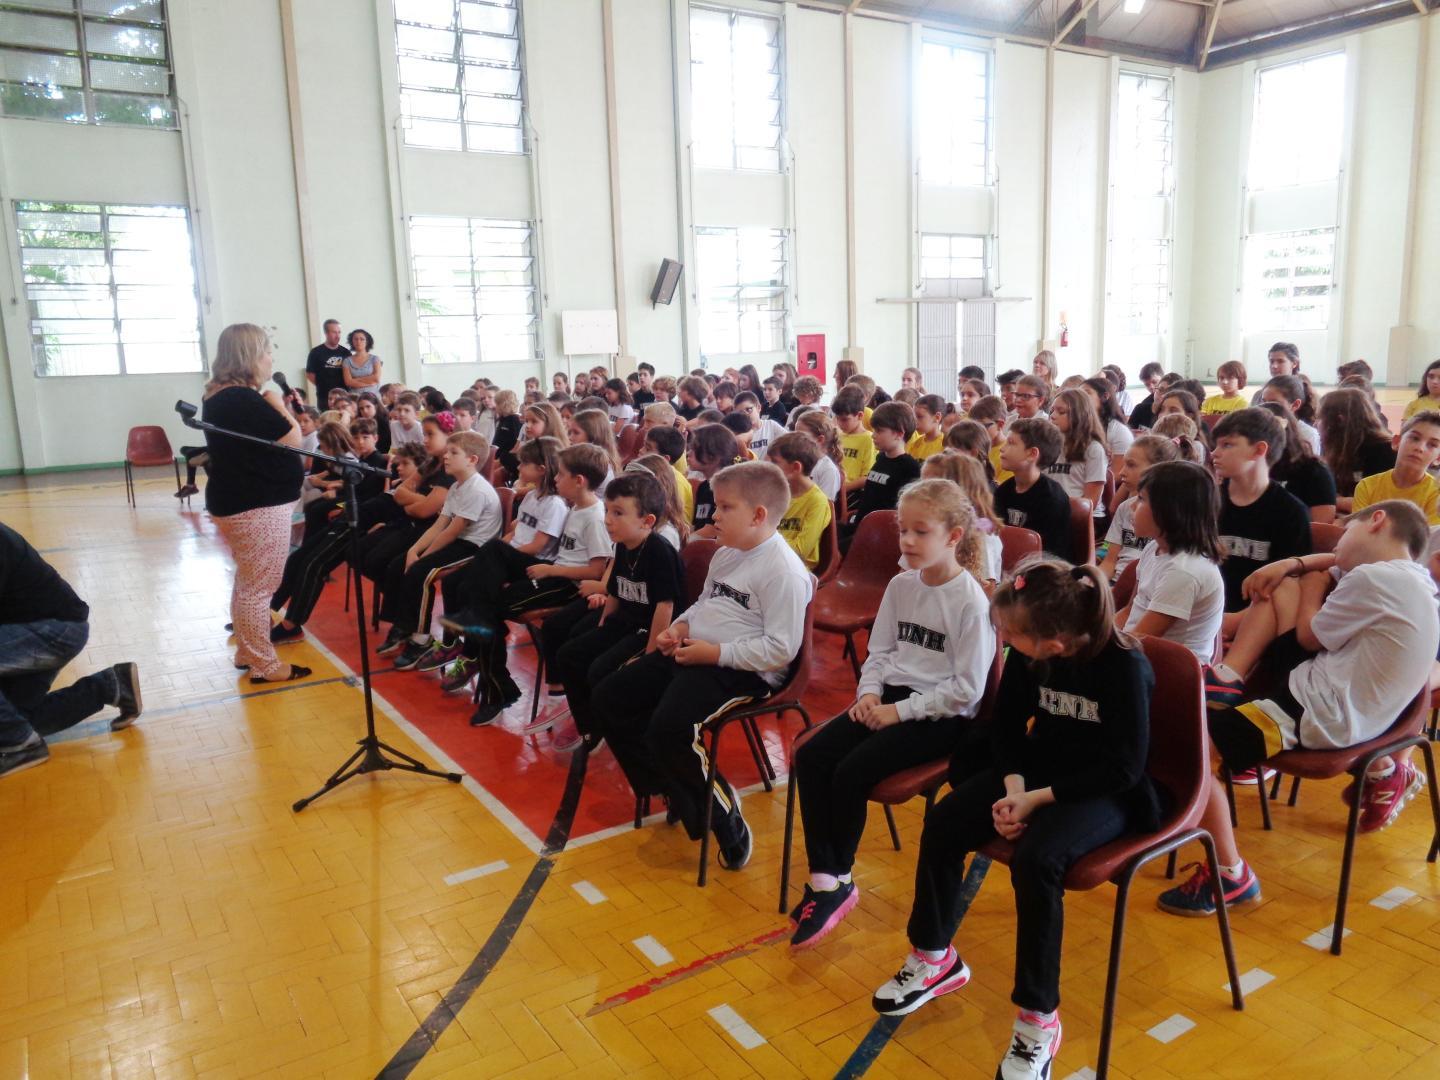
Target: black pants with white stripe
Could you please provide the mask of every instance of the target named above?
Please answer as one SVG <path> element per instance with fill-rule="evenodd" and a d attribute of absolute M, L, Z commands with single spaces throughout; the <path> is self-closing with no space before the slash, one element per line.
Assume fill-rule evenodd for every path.
<path fill-rule="evenodd" d="M 568 707 L 577 728 L 583 735 L 597 731 L 592 700 L 593 688 L 632 659 L 643 653 L 647 639 L 647 630 L 613 616 L 600 625 L 600 611 L 590 609 L 586 601 L 578 599 L 545 621 L 542 634 L 550 680 L 564 685 Z"/>
<path fill-rule="evenodd" d="M 429 552 L 415 561 L 409 570 L 405 569 L 406 552 L 396 556 L 387 569 L 383 590 L 381 618 L 408 634 L 429 632 L 434 595 L 433 582 L 439 571 L 473 557 L 478 550 L 475 544 L 464 540 L 454 540 L 438 551 Z"/>
<path fill-rule="evenodd" d="M 482 545 L 472 563 L 441 582 L 446 612 L 458 615 L 463 613 L 469 622 L 489 624 L 492 632 L 488 640 L 503 642 L 505 634 L 504 622 L 527 611 L 566 605 L 577 597 L 578 587 L 573 579 L 561 577 L 530 578 L 526 570 L 542 561 L 515 548 L 499 539 L 493 539 Z M 473 658 L 482 658 L 485 653 L 482 641 L 466 641 L 466 653 Z M 546 641 L 546 664 L 553 664 L 558 643 L 552 648 Z"/>
<path fill-rule="evenodd" d="M 647 654 L 607 676 L 593 691 L 593 707 L 599 733 L 606 739 L 637 795 L 664 794 L 693 841 L 701 839 L 709 762 L 701 737 L 701 726 L 732 703 L 755 700 L 768 696 L 771 687 L 755 672 L 709 666 L 682 666 L 657 651 Z M 724 783 L 716 789 L 713 818 L 716 834 L 722 845 L 733 841 L 732 807 Z"/>

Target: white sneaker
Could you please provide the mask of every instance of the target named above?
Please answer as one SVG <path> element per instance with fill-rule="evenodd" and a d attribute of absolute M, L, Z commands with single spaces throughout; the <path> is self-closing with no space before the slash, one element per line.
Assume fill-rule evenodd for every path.
<path fill-rule="evenodd" d="M 968 983 L 971 973 L 952 945 L 942 959 L 933 963 L 917 952 L 911 952 L 899 972 L 872 996 L 872 1007 L 882 1015 L 907 1015 L 935 997 L 957 990 Z"/>
<path fill-rule="evenodd" d="M 1053 1064 L 1061 1044 L 1062 1030 L 1058 1012 L 1052 1024 L 1044 1026 L 1035 1023 L 1029 1013 L 1021 1013 L 1015 1021 L 1010 1048 L 997 1069 L 996 1080 L 1049 1080 Z"/>

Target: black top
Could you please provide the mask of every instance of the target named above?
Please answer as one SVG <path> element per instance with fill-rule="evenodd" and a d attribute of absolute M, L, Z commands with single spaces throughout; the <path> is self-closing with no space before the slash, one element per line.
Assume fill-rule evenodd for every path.
<path fill-rule="evenodd" d="M 1036 483 L 1023 493 L 1018 491 L 1015 478 L 1011 477 L 998 487 L 995 494 L 995 512 L 1004 524 L 1033 530 L 1039 534 L 1045 552 L 1069 561 L 1073 554 L 1070 520 L 1070 500 L 1064 488 L 1048 474 L 1041 474 Z"/>
<path fill-rule="evenodd" d="M 1230 612 L 1242 610 L 1248 605 L 1242 594 L 1243 581 L 1253 572 L 1266 564 L 1288 558 L 1307 555 L 1312 552 L 1310 517 L 1305 504 L 1277 483 L 1271 483 L 1254 503 L 1239 508 L 1229 500 L 1227 481 L 1221 486 L 1220 541 L 1226 555 L 1220 567 L 1225 586 L 1225 611 Z"/>
<path fill-rule="evenodd" d="M 1391 470 L 1395 467 L 1397 455 L 1390 441 L 1376 440 L 1363 444 L 1360 453 L 1359 470 L 1353 471 L 1349 478 L 1335 477 L 1339 493 L 1346 496 L 1353 496 L 1355 486 L 1366 476 L 1374 475 Z"/>
<path fill-rule="evenodd" d="M 362 502 L 383 493 L 388 473 L 388 458 L 378 450 L 360 459 L 363 463 L 382 470 L 381 474 L 364 474 L 357 485 L 357 495 Z"/>
<path fill-rule="evenodd" d="M 900 491 L 905 485 L 920 479 L 922 464 L 906 452 L 892 458 L 882 454 L 878 455 L 859 494 L 854 521 L 858 521 L 871 511 L 894 509 L 897 504 Z"/>
<path fill-rule="evenodd" d="M 636 391 L 632 395 L 632 404 L 637 411 L 645 406 L 655 402 L 655 396 L 653 391 L 641 389 Z"/>
<path fill-rule="evenodd" d="M 333 349 L 323 343 L 312 348 L 307 357 L 306 368 L 307 374 L 315 376 L 316 404 L 322 411 L 328 408 L 328 397 L 331 390 L 337 388 L 345 388 L 343 373 L 343 361 L 351 355 L 351 351 L 343 346 L 337 346 Z"/>
<path fill-rule="evenodd" d="M 702 481 L 696 490 L 694 496 L 693 527 L 698 530 L 710 524 L 715 509 L 713 493 L 708 479 Z"/>
<path fill-rule="evenodd" d="M 1314 458 L 1305 458 L 1292 468 L 1280 463 L 1271 472 L 1271 478 L 1297 498 L 1307 507 L 1334 506 L 1336 501 L 1336 483 L 1327 465 L 1321 460 Z"/>
<path fill-rule="evenodd" d="M 205 432 L 210 458 L 205 496 L 206 507 L 212 516 L 225 517 L 253 509 L 287 504 L 299 499 L 304 470 L 301 457 L 282 447 L 269 448 L 212 432 Z M 290 430 L 288 422 L 256 391 L 248 387 L 230 386 L 217 392 L 203 402 L 202 420 L 274 442 Z"/>
<path fill-rule="evenodd" d="M 1154 411 L 1154 394 L 1146 396 L 1131 412 L 1127 422 L 1132 429 L 1147 429 L 1153 426 L 1155 420 Z"/>
<path fill-rule="evenodd" d="M 514 452 L 522 429 L 522 422 L 520 416 L 512 414 L 498 418 L 496 422 L 493 444 L 497 452 L 497 460 L 512 474 L 518 472 L 518 461 Z"/>
<path fill-rule="evenodd" d="M 704 410 L 704 405 L 697 405 L 692 407 L 684 406 L 677 401 L 672 403 L 678 416 L 688 421 L 693 420 Z"/>
<path fill-rule="evenodd" d="M 656 532 L 652 532 L 638 548 L 632 550 L 622 545 L 616 546 L 613 568 L 607 589 L 608 593 L 619 600 L 619 607 L 613 618 L 625 625 L 648 630 L 657 604 L 672 601 L 676 613 L 684 606 L 683 569 L 679 553 Z"/>
<path fill-rule="evenodd" d="M 420 495 L 427 495 L 437 488 L 448 489 L 455 483 L 454 477 L 444 470 L 443 465 L 437 463 L 433 472 L 427 476 L 423 476 L 419 483 L 417 490 Z M 422 530 L 426 529 L 438 519 L 439 512 L 426 519 L 413 519 L 416 526 Z"/>
<path fill-rule="evenodd" d="M 1129 809 L 1133 828 L 1153 828 L 1158 822 L 1158 799 L 1146 772 L 1150 738 L 1149 707 L 1155 681 L 1152 667 L 1141 648 L 1125 649 L 1114 637 L 1098 655 L 1088 660 L 1060 657 L 1038 664 L 1013 648 L 1004 666 L 991 727 L 991 744 L 995 766 L 1002 776 L 1016 774 L 1025 777 L 1027 791 L 1051 786 L 1058 804 L 1110 796 L 1120 796 Z"/>
<path fill-rule="evenodd" d="M 761 410 L 761 415 L 771 419 L 781 426 L 786 425 L 790 411 L 782 400 L 777 399 L 776 403 L 764 405 Z"/>
<path fill-rule="evenodd" d="M 88 605 L 80 599 L 69 585 L 18 532 L 0 522 L 0 624 L 10 625 L 52 620 L 71 622 L 87 622 L 89 610 Z"/>

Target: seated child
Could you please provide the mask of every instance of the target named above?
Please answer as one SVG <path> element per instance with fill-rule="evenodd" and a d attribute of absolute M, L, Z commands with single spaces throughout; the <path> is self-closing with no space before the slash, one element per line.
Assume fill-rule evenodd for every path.
<path fill-rule="evenodd" d="M 644 453 L 626 466 L 625 473 L 644 472 L 655 478 L 660 485 L 663 495 L 663 506 L 653 531 L 678 551 L 682 550 L 690 531 L 690 519 L 684 512 L 680 495 L 681 486 L 688 490 L 690 486 L 688 480 L 679 480 L 667 459 L 661 455 Z"/>
<path fill-rule="evenodd" d="M 942 479 L 956 484 L 969 500 L 975 519 L 973 531 L 979 556 L 974 573 L 989 596 L 1003 575 L 1003 544 L 999 534 L 1000 522 L 994 511 L 993 492 L 981 462 L 967 454 L 948 449 L 939 454 L 930 456 L 922 466 L 922 479 Z"/>
<path fill-rule="evenodd" d="M 400 395 L 390 413 L 390 436 L 392 448 L 409 443 L 423 443 L 425 438 L 419 421 L 420 399 L 415 393 L 407 392 Z"/>
<path fill-rule="evenodd" d="M 1397 454 L 1395 469 L 1364 478 L 1355 485 L 1351 512 L 1359 512 L 1379 502 L 1394 499 L 1402 499 L 1412 502 L 1420 508 L 1431 525 L 1440 525 L 1440 485 L 1428 471 L 1440 457 L 1440 412 L 1428 410 L 1414 413 L 1404 424 L 1394 443 Z"/>
<path fill-rule="evenodd" d="M 1246 579 L 1245 593 L 1252 600 L 1223 662 L 1206 672 L 1210 740 L 1230 771 L 1255 770 L 1269 757 L 1290 748 L 1336 749 L 1367 741 L 1393 726 L 1402 710 L 1427 683 L 1440 641 L 1434 582 L 1421 561 L 1429 544 L 1429 530 L 1419 509 L 1405 500 L 1386 500 L 1352 516 L 1333 553 L 1305 555 L 1269 564 Z M 1216 840 L 1224 900 L 1230 908 L 1260 901 L 1259 879 L 1238 853 L 1223 785 L 1213 779 L 1202 825 Z M 1411 765 L 1385 759 L 1366 780 L 1363 797 L 1367 830 L 1384 827 L 1419 789 L 1424 779 Z M 1158 897 L 1161 910 L 1191 916 L 1213 914 L 1216 906 L 1208 867 L 1201 865 L 1188 881 Z"/>
<path fill-rule="evenodd" d="M 715 538 L 717 534 L 712 522 L 715 502 L 710 480 L 722 469 L 734 463 L 741 457 L 741 447 L 733 434 L 721 423 L 691 426 L 688 457 L 692 467 L 703 479 L 694 496 L 693 536 Z"/>
<path fill-rule="evenodd" d="M 907 441 L 906 452 L 918 462 L 941 451 L 944 445 L 944 433 L 942 426 L 945 409 L 945 400 L 939 394 L 923 394 L 914 402 L 915 431 Z"/>
<path fill-rule="evenodd" d="M 1044 551 L 1061 558 L 1068 556 L 1072 550 L 1069 497 L 1059 483 L 1043 471 L 1061 452 L 1064 436 L 1048 419 L 1018 419 L 1011 424 L 1002 448 L 1001 465 L 1012 477 L 997 487 L 995 501 L 996 513 L 1005 524 L 1029 529 L 1039 533 Z"/>
<path fill-rule="evenodd" d="M 810 476 L 829 502 L 835 502 L 839 497 L 843 476 L 843 459 L 840 448 L 838 427 L 832 417 L 824 411 L 812 408 L 796 416 L 794 431 L 811 439 L 820 451 L 820 456 Z"/>
<path fill-rule="evenodd" d="M 1181 451 L 1174 440 L 1152 435 L 1139 435 L 1124 454 L 1117 492 L 1119 501 L 1105 537 L 1106 551 L 1100 565 L 1107 578 L 1116 582 L 1129 565 L 1136 560 L 1149 542 L 1149 538 L 1137 535 L 1134 525 L 1137 500 L 1135 495 L 1141 475 L 1154 464 L 1181 459 Z"/>
<path fill-rule="evenodd" d="M 1007 427 L 1010 419 L 1003 400 L 997 396 L 981 397 L 969 411 L 968 419 L 980 425 L 990 439 L 989 461 L 994 481 L 997 485 L 1009 479 L 1012 474 L 1002 467 L 1000 460 Z"/>
<path fill-rule="evenodd" d="M 788 486 L 780 470 L 767 462 L 746 462 L 722 470 L 713 477 L 716 505 L 712 524 L 721 546 L 712 559 L 702 593 L 682 616 L 657 638 L 657 648 L 606 677 L 593 691 L 593 712 L 600 737 L 606 739 L 637 795 L 664 794 L 692 840 L 700 840 L 706 817 L 707 763 L 697 749 L 704 722 L 738 700 L 763 698 L 782 685 L 803 641 L 806 608 L 813 593 L 813 578 L 774 528 L 791 500 Z M 749 861 L 753 844 L 734 787 L 718 773 L 711 818 L 722 866 L 737 871 Z"/>
<path fill-rule="evenodd" d="M 980 463 L 988 482 L 992 473 L 990 454 L 991 448 L 991 439 L 985 427 L 976 421 L 965 419 L 958 421 L 945 432 L 943 452 L 957 452 L 973 458 Z"/>
<path fill-rule="evenodd" d="M 762 381 L 762 391 L 764 399 L 762 414 L 783 427 L 788 419 L 789 409 L 781 399 L 785 386 L 784 379 L 774 375 Z"/>
<path fill-rule="evenodd" d="M 828 935 L 859 900 L 851 874 L 866 820 L 869 791 L 877 782 L 897 772 L 954 753 L 964 722 L 977 714 L 997 645 L 990 621 L 988 598 L 978 582 L 980 552 L 973 511 L 960 489 L 946 480 L 932 479 L 913 483 L 902 492 L 898 506 L 904 570 L 889 581 L 876 616 L 854 703 L 813 735 L 796 754 L 795 767 L 810 877 L 792 917 L 795 927 L 790 943 L 797 949 L 811 948 Z"/>
<path fill-rule="evenodd" d="M 914 412 L 909 406 L 899 402 L 888 402 L 874 409 L 870 419 L 872 437 L 877 454 L 865 484 L 851 508 L 851 519 L 846 530 L 842 530 L 842 541 L 846 543 L 864 516 L 873 511 L 895 509 L 901 488 L 920 477 L 920 463 L 906 452 L 906 445 L 915 429 Z"/>
<path fill-rule="evenodd" d="M 762 412 L 757 396 L 749 391 L 743 391 L 735 399 L 734 411 L 744 415 L 751 423 L 752 431 L 749 437 L 748 447 L 758 460 L 764 460 L 770 443 L 785 433 L 785 427 Z"/>
<path fill-rule="evenodd" d="M 674 426 L 654 427 L 646 433 L 643 448 L 644 455 L 655 454 L 664 457 L 670 464 L 675 475 L 677 490 L 686 525 L 694 520 L 695 490 L 689 481 L 688 474 L 683 464 L 686 454 L 685 436 Z"/>
<path fill-rule="evenodd" d="M 776 529 L 801 559 L 807 570 L 814 572 L 819 564 L 821 539 L 831 523 L 832 509 L 824 494 L 811 479 L 811 474 L 820 458 L 820 450 L 811 439 L 798 432 L 790 432 L 779 437 L 770 445 L 769 460 L 782 470 L 791 494 L 791 500 Z"/>
<path fill-rule="evenodd" d="M 1201 414 L 1224 414 L 1246 407 L 1248 403 L 1245 397 L 1240 392 L 1246 385 L 1247 372 L 1244 364 L 1238 361 L 1228 361 L 1221 364 L 1215 374 L 1221 394 L 1205 396 L 1201 408 Z"/>
<path fill-rule="evenodd" d="M 863 423 L 864 407 L 864 394 L 860 387 L 846 386 L 837 392 L 831 406 L 831 411 L 840 433 L 839 438 L 844 476 L 844 489 L 852 500 L 863 487 L 878 455 L 872 436 Z"/>

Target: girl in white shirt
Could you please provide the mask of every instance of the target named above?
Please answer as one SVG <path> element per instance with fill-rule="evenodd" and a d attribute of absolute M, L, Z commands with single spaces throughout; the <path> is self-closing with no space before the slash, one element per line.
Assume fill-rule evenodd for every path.
<path fill-rule="evenodd" d="M 1139 480 L 1144 472 L 1154 464 L 1181 459 L 1182 453 L 1179 441 L 1157 435 L 1143 435 L 1136 438 L 1123 458 L 1117 491 L 1118 504 L 1105 539 L 1107 551 L 1099 567 L 1109 580 L 1116 581 L 1129 565 L 1137 559 L 1150 540 L 1135 534 L 1134 522 Z"/>
<path fill-rule="evenodd" d="M 1096 408 L 1110 458 L 1110 465 L 1113 472 L 1119 473 L 1124 455 L 1134 440 L 1134 436 L 1120 411 L 1114 385 L 1103 373 L 1086 380 L 1081 387 L 1091 399 Z"/>
<path fill-rule="evenodd" d="M 798 417 L 793 429 L 810 437 L 820 447 L 822 456 L 810 475 L 811 479 L 822 491 L 827 499 L 833 502 L 837 499 L 843 476 L 843 460 L 839 443 L 839 432 L 836 423 L 829 414 L 813 408 Z"/>
<path fill-rule="evenodd" d="M 994 512 L 992 490 L 982 460 L 957 449 L 948 449 L 926 459 L 922 467 L 922 478 L 946 480 L 957 484 L 971 502 L 976 521 L 974 530 L 979 549 L 977 577 L 988 596 L 1002 577 L 1003 545 L 999 532 L 1002 523 Z"/>
<path fill-rule="evenodd" d="M 1069 497 L 1090 499 L 1094 517 L 1105 517 L 1105 510 L 1101 496 L 1109 466 L 1109 455 L 1098 415 L 1089 396 L 1080 389 L 1062 390 L 1051 404 L 1050 419 L 1065 437 L 1060 458 L 1045 469 L 1065 490 Z"/>
<path fill-rule="evenodd" d="M 870 635 L 870 647 L 852 707 L 820 728 L 797 752 L 794 764 L 811 878 L 792 917 L 796 925 L 791 941 L 794 948 L 812 948 L 855 907 L 859 896 L 851 874 L 857 846 L 864 829 L 869 791 L 876 782 L 903 769 L 952 754 L 964 721 L 976 716 L 995 655 L 996 636 L 989 619 L 989 603 L 975 576 L 979 555 L 972 508 L 960 489 L 950 481 L 921 479 L 902 490 L 898 505 L 900 547 L 907 570 L 890 579 Z"/>
<path fill-rule="evenodd" d="M 1186 646 L 1204 665 L 1212 660 L 1224 613 L 1224 586 L 1218 565 L 1224 554 L 1218 535 L 1219 495 L 1215 482 L 1203 467 L 1187 461 L 1171 461 L 1152 466 L 1140 476 L 1134 525 L 1138 535 L 1153 541 L 1140 556 L 1135 594 L 1130 604 L 1117 615 L 1117 624 L 1130 634 L 1160 637 Z"/>
<path fill-rule="evenodd" d="M 608 415 L 616 434 L 625 426 L 632 422 L 635 415 L 635 410 L 630 392 L 624 380 L 615 377 L 604 384 L 603 395 L 608 407 Z"/>

